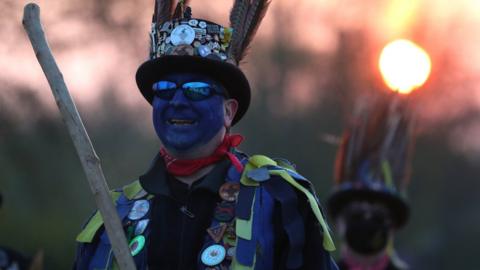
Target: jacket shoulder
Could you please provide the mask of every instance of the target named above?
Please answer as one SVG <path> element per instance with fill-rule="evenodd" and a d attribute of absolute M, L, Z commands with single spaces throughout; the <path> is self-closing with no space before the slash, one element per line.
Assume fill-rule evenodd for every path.
<path fill-rule="evenodd" d="M 103 220 L 100 213 L 97 209 L 89 218 L 76 238 L 76 241 L 80 243 L 91 243 L 99 230 L 103 225 Z M 146 191 L 141 187 L 139 180 L 137 180 L 119 189 L 110 191 L 110 195 L 116 207 L 118 199 L 124 197 L 128 201 L 142 198 L 148 195 Z"/>
<path fill-rule="evenodd" d="M 244 185 L 257 187 L 268 181 L 285 181 L 300 193 L 305 196 L 312 211 L 321 228 L 324 235 L 323 242 L 323 247 L 328 251 L 332 251 L 336 249 L 332 238 L 330 234 L 330 229 L 325 219 L 321 210 L 319 201 L 310 182 L 296 171 L 294 164 L 284 159 L 275 159 L 262 155 L 253 155 L 248 160 L 243 171 L 240 182 Z"/>

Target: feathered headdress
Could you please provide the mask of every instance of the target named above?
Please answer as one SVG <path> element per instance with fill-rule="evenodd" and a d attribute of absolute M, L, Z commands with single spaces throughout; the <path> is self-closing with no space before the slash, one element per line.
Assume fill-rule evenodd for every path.
<path fill-rule="evenodd" d="M 335 190 L 329 200 L 328 205 L 332 216 L 336 216 L 347 203 L 353 200 L 362 200 L 383 201 L 392 209 L 397 226 L 402 226 L 408 218 L 408 207 L 405 201 L 405 191 L 409 181 L 411 152 L 413 148 L 413 120 L 407 103 L 395 96 L 378 97 L 371 103 L 359 103 L 355 109 L 352 121 L 344 133 L 340 147 L 337 153 L 335 168 L 335 177 L 336 185 Z"/>

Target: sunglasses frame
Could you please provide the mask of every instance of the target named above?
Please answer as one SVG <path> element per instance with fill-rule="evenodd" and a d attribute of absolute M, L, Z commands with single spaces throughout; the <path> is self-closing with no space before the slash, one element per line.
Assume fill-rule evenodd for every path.
<path fill-rule="evenodd" d="M 175 95 L 176 91 L 181 90 L 186 98 L 191 101 L 201 101 L 207 99 L 212 96 L 216 94 L 227 98 L 226 92 L 218 87 L 209 83 L 202 81 L 191 81 L 183 83 L 180 87 L 177 83 L 170 81 L 157 81 L 152 85 L 152 89 L 155 96 L 163 100 L 172 100 Z M 160 82 L 165 82 L 176 86 L 174 88 L 158 89 L 157 90 L 155 86 Z M 196 88 L 205 88 L 209 89 L 209 93 L 205 95 L 191 90 Z M 206 85 L 202 87 L 185 87 L 185 85 L 192 83 L 200 83 Z M 198 98 L 194 97 L 194 95 L 198 95 Z"/>

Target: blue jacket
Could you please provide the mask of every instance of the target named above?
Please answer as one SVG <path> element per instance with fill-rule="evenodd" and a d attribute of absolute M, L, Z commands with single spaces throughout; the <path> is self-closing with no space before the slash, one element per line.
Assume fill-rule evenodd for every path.
<path fill-rule="evenodd" d="M 213 171 L 202 180 L 199 186 L 210 191 L 219 198 L 215 204 L 215 214 L 211 218 L 207 230 L 199 229 L 202 235 L 197 245 L 199 249 L 196 258 L 186 258 L 196 263 L 195 268 L 186 262 L 175 264 L 175 269 L 232 269 L 236 270 L 251 269 L 338 269 L 328 252 L 334 249 L 329 231 L 319 207 L 317 199 L 309 182 L 295 171 L 289 163 L 283 160 L 274 160 L 259 155 L 248 158 L 237 153 L 245 167 L 241 173 L 226 160 L 218 164 Z M 153 253 L 153 242 L 159 237 L 152 239 L 151 235 L 156 231 L 152 224 L 160 224 L 155 220 L 163 218 L 152 210 L 158 202 L 163 205 L 162 197 L 171 195 L 167 184 L 165 168 L 162 159 L 157 159 L 150 170 L 137 181 L 117 191 L 112 192 L 119 215 L 123 223 L 137 269 L 152 269 Z M 101 217 L 97 211 L 91 218 L 77 238 L 79 245 L 74 269 L 116 269 L 115 262 L 108 237 L 103 228 Z M 229 203 L 218 196 L 218 190 L 226 184 L 239 187 L 239 191 L 233 203 Z M 234 215 L 229 219 L 229 213 Z"/>

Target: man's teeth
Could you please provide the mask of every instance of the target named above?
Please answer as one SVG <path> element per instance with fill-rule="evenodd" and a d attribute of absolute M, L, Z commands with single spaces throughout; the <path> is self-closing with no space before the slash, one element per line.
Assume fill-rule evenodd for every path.
<path fill-rule="evenodd" d="M 191 120 L 179 119 L 171 119 L 168 121 L 170 124 L 177 125 L 190 125 L 194 123 L 195 122 Z"/>

